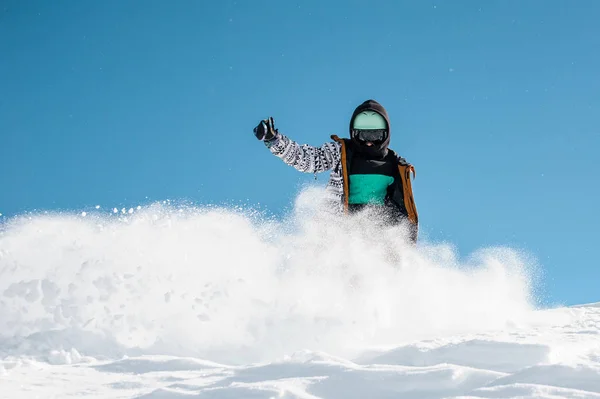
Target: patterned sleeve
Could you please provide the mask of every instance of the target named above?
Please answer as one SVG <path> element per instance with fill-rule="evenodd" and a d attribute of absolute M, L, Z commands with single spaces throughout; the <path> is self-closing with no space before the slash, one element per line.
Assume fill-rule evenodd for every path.
<path fill-rule="evenodd" d="M 341 145 L 334 141 L 323 144 L 321 147 L 315 147 L 308 145 L 301 145 L 281 133 L 277 133 L 277 137 L 270 141 L 265 143 L 271 152 L 282 160 L 287 164 L 302 172 L 309 173 L 317 173 L 326 171 L 333 168 L 340 160 L 340 151 Z"/>

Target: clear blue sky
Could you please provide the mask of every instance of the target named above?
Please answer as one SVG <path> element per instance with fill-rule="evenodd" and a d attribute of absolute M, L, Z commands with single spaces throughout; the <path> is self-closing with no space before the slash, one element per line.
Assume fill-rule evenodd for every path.
<path fill-rule="evenodd" d="M 252 135 L 252 129 L 262 117 L 274 116 L 278 129 L 301 142 L 320 146 L 333 133 L 347 135 L 348 120 L 355 106 L 371 97 L 385 105 L 392 120 L 392 146 L 418 169 L 414 187 L 423 238 L 454 243 L 462 255 L 487 245 L 508 245 L 526 250 L 538 257 L 545 271 L 546 301 L 572 304 L 599 300 L 600 269 L 595 251 L 598 238 L 598 153 L 600 146 L 600 2 L 596 1 L 345 1 L 31 1 L 3 0 L 0 4 L 0 212 L 3 218 L 34 210 L 80 210 L 95 206 L 133 206 L 154 200 L 185 199 L 200 203 L 260 203 L 275 215 L 286 212 L 302 184 L 314 182 L 314 176 L 299 173 L 272 156 Z M 328 175 L 321 175 L 316 183 L 324 185 Z"/>

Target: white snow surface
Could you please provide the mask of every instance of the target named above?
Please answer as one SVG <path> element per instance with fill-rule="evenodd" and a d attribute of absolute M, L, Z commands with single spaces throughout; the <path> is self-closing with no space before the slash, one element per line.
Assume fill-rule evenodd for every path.
<path fill-rule="evenodd" d="M 318 211 L 320 190 L 310 189 L 298 196 L 293 213 L 281 222 L 244 209 L 175 206 L 168 203 L 104 212 L 98 211 L 26 215 L 5 220 L 0 226 L 0 398 L 483 398 L 600 398 L 600 307 L 595 304 L 541 310 L 536 304 L 536 290 L 540 289 L 540 268 L 531 256 L 509 248 L 485 248 L 461 258 L 450 244 L 428 243 L 424 236 L 416 248 L 404 243 L 403 230 L 376 225 L 368 214 L 339 218 Z"/>

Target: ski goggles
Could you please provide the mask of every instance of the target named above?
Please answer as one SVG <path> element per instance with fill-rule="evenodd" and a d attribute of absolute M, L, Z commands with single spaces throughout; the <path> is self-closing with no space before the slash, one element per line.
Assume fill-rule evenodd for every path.
<path fill-rule="evenodd" d="M 360 141 L 365 142 L 383 142 L 387 137 L 388 133 L 386 129 L 352 129 L 352 137 Z"/>

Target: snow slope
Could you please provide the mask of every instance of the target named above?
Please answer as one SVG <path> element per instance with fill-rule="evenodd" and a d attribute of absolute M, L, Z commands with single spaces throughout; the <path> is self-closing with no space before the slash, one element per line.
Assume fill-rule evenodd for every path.
<path fill-rule="evenodd" d="M 99 211 L 79 214 L 29 215 L 13 218 L 0 227 L 0 398 L 430 398 L 463 397 L 600 398 L 600 307 L 596 304 L 545 310 L 535 309 L 535 290 L 539 288 L 539 269 L 531 257 L 508 248 L 487 248 L 461 259 L 449 245 L 421 242 L 416 249 L 404 244 L 401 229 L 376 226 L 365 215 L 341 219 L 317 211 L 318 193 L 310 189 L 299 197 L 293 214 L 284 221 L 270 220 L 248 211 L 214 208 L 191 208 L 161 204 L 112 214 Z"/>

